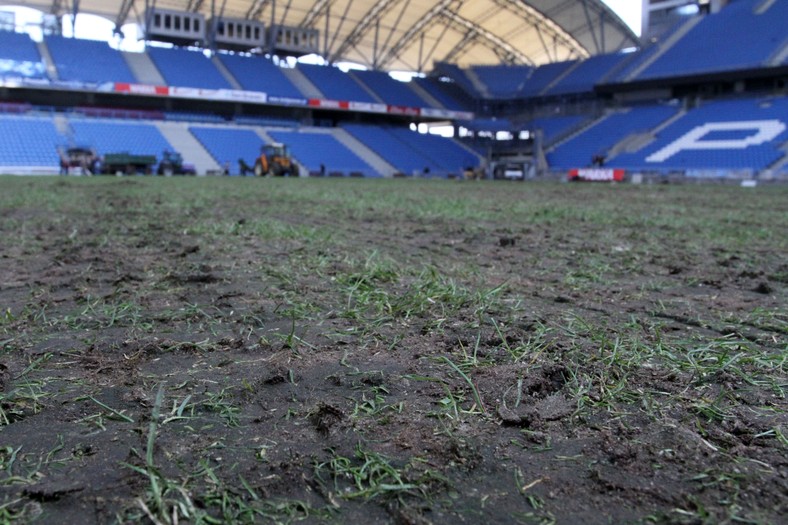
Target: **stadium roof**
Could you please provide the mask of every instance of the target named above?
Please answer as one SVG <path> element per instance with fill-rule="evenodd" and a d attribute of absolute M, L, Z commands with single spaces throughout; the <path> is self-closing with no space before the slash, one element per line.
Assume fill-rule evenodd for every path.
<path fill-rule="evenodd" d="M 103 16 L 121 26 L 128 23 L 143 23 L 146 5 L 167 9 L 199 11 L 209 18 L 216 16 L 259 20 L 263 22 L 319 29 L 321 53 L 331 62 L 349 61 L 359 63 L 373 69 L 419 71 L 429 71 L 434 61 L 451 62 L 462 66 L 485 64 L 527 64 L 534 65 L 610 52 L 638 45 L 638 38 L 618 16 L 599 0 L 9 0 L 0 0 L 0 5 L 19 5 L 37 8 L 47 13 L 65 15 L 75 11 Z"/>

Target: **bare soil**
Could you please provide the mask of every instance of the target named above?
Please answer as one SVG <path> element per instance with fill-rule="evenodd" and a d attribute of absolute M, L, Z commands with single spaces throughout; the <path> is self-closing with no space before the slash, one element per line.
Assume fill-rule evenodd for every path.
<path fill-rule="evenodd" d="M 0 178 L 0 523 L 436 523 L 783 523 L 788 511 L 787 375 L 788 189 L 709 186 L 633 186 L 344 180 L 120 178 Z"/>

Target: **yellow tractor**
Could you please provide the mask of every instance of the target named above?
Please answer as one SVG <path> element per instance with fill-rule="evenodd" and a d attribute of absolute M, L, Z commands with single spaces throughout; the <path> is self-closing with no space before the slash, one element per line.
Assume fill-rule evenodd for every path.
<path fill-rule="evenodd" d="M 291 157 L 289 150 L 285 144 L 278 143 L 264 145 L 261 149 L 261 155 L 255 160 L 254 171 L 255 176 L 264 176 L 268 175 L 297 177 L 299 173 L 298 167 Z"/>

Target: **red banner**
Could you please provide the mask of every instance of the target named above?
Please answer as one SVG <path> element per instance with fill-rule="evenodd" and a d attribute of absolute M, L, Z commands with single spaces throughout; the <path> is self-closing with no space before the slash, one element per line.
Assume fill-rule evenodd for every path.
<path fill-rule="evenodd" d="M 115 92 L 146 95 L 156 95 L 165 96 L 169 95 L 169 88 L 166 86 L 162 86 L 128 83 L 115 83 Z"/>
<path fill-rule="evenodd" d="M 576 169 L 570 170 L 568 175 L 569 181 L 607 182 L 620 182 L 624 181 L 625 175 L 625 170 L 621 169 L 591 168 L 587 168 L 583 169 Z"/>

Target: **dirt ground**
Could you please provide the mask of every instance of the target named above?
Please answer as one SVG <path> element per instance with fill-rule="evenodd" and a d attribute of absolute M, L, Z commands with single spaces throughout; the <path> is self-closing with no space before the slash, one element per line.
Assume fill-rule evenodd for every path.
<path fill-rule="evenodd" d="M 788 513 L 788 309 L 788 187 L 586 185 L 402 180 L 314 180 L 214 178 L 0 178 L 0 523 L 389 523 L 393 524 L 520 523 L 782 523 Z"/>

